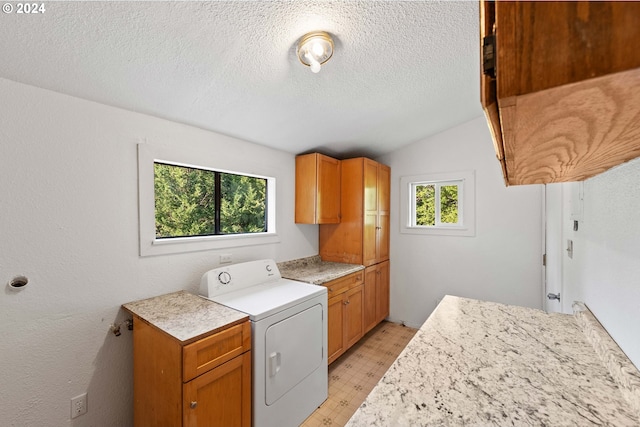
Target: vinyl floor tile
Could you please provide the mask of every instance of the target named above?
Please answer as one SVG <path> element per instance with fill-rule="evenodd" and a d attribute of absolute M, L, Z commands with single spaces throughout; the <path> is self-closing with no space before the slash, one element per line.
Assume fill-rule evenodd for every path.
<path fill-rule="evenodd" d="M 393 323 L 384 321 L 369 332 L 357 343 L 329 366 L 329 397 L 301 426 L 306 427 L 318 427 L 322 426 L 343 427 L 348 421 L 408 343 L 418 330 Z"/>

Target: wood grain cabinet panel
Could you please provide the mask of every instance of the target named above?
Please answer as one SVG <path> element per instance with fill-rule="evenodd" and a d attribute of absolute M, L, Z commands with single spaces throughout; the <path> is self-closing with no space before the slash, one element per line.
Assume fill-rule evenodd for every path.
<path fill-rule="evenodd" d="M 340 195 L 341 164 L 339 160 L 318 153 L 296 156 L 295 208 L 295 223 L 317 224 L 340 223 L 341 200 Z"/>
<path fill-rule="evenodd" d="M 192 343 L 182 343 L 134 314 L 134 426 L 141 427 L 165 426 L 246 427 L 251 426 L 251 328 L 249 321 L 203 337 Z"/>
<path fill-rule="evenodd" d="M 364 299 L 364 333 L 369 331 L 389 315 L 390 290 L 389 283 L 389 261 L 385 261 L 365 268 Z"/>
<path fill-rule="evenodd" d="M 640 156 L 640 52 L 637 46 L 640 35 L 640 2 L 598 2 L 576 1 L 561 2 L 499 1 L 481 1 L 480 16 L 482 62 L 488 66 L 481 76 L 481 100 L 494 141 L 494 146 L 507 185 L 561 182 L 584 180 L 619 164 Z"/>
<path fill-rule="evenodd" d="M 357 343 L 364 334 L 363 325 L 363 286 L 362 284 L 345 292 L 345 299 L 346 335 L 346 343 L 348 348 Z"/>
<path fill-rule="evenodd" d="M 346 351 L 345 328 L 343 309 L 343 293 L 328 299 L 328 316 L 327 320 L 328 324 L 328 363 L 330 364 Z"/>
<path fill-rule="evenodd" d="M 238 426 L 249 427 L 251 423 L 251 351 L 246 352 L 184 384 L 183 401 L 184 427 L 229 426 Z"/>
<path fill-rule="evenodd" d="M 360 271 L 332 281 L 325 283 L 329 293 L 328 298 L 328 364 L 332 363 L 350 347 L 362 338 L 364 331 L 364 288 L 363 284 L 364 272 Z"/>
<path fill-rule="evenodd" d="M 342 159 L 341 200 L 341 222 L 337 224 L 326 224 L 320 225 L 319 237 L 320 255 L 323 260 L 365 265 L 372 265 L 389 259 L 390 167 L 366 158 Z"/>

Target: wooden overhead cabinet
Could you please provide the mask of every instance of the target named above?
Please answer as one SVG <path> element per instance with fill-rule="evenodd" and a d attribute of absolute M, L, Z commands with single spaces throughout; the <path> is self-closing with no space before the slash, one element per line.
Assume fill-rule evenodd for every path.
<path fill-rule="evenodd" d="M 481 82 L 481 102 L 488 120 L 496 151 L 507 185 L 546 183 L 583 180 L 640 155 L 640 2 L 528 1 L 481 1 L 480 17 L 482 61 Z"/>
<path fill-rule="evenodd" d="M 341 161 L 318 153 L 296 156 L 295 207 L 295 223 L 317 224 L 340 223 L 340 195 Z"/>
<path fill-rule="evenodd" d="M 341 262 L 369 266 L 389 259 L 389 242 L 390 182 L 390 167 L 363 157 L 351 159 L 342 160 L 341 201 L 341 222 L 337 224 L 320 225 L 319 237 L 320 255 L 324 261 Z"/>

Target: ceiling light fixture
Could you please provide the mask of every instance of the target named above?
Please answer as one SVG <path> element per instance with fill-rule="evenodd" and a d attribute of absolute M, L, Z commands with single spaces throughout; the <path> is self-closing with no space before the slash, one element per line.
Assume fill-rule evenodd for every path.
<path fill-rule="evenodd" d="M 321 68 L 321 64 L 323 64 L 330 59 L 333 53 L 334 44 L 330 35 L 323 31 L 319 31 L 306 34 L 298 41 L 297 55 L 301 63 L 309 67 L 313 73 L 318 73 Z"/>

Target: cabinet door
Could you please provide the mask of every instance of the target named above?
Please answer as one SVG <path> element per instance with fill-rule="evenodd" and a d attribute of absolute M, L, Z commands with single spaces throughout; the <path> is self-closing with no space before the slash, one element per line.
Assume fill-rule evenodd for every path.
<path fill-rule="evenodd" d="M 384 261 L 389 259 L 390 222 L 390 169 L 387 165 L 378 164 L 378 171 L 377 187 L 378 217 L 377 242 L 376 262 Z"/>
<path fill-rule="evenodd" d="M 383 320 L 389 315 L 390 289 L 390 273 L 389 262 L 385 261 L 377 265 L 377 283 L 376 314 L 377 322 L 381 322 Z"/>
<path fill-rule="evenodd" d="M 348 349 L 350 347 L 362 338 L 363 334 L 363 285 L 360 285 L 346 292 L 344 302 L 345 310 L 346 336 L 345 341 Z"/>
<path fill-rule="evenodd" d="M 376 299 L 378 278 L 378 269 L 377 265 L 373 265 L 365 268 L 364 285 L 363 310 L 364 312 L 364 333 L 365 333 L 372 329 L 378 322 L 377 303 Z"/>
<path fill-rule="evenodd" d="M 183 405 L 184 427 L 249 427 L 251 423 L 251 350 L 209 371 L 184 384 Z"/>
<path fill-rule="evenodd" d="M 340 223 L 340 197 L 341 175 L 340 161 L 330 157 L 318 154 L 317 161 L 318 178 L 316 216 L 318 224 Z"/>
<path fill-rule="evenodd" d="M 340 194 L 341 164 L 339 160 L 316 153 L 296 157 L 295 208 L 295 223 L 319 224 L 340 223 Z"/>
<path fill-rule="evenodd" d="M 377 189 L 378 185 L 378 163 L 368 159 L 364 159 L 364 164 L 363 175 L 364 183 L 363 236 L 363 265 L 368 266 L 376 263 L 378 255 L 378 193 Z"/>
<path fill-rule="evenodd" d="M 328 302 L 328 313 L 327 317 L 328 327 L 328 363 L 330 364 L 342 354 L 345 350 L 344 318 L 343 317 L 343 293 L 329 299 Z"/>

